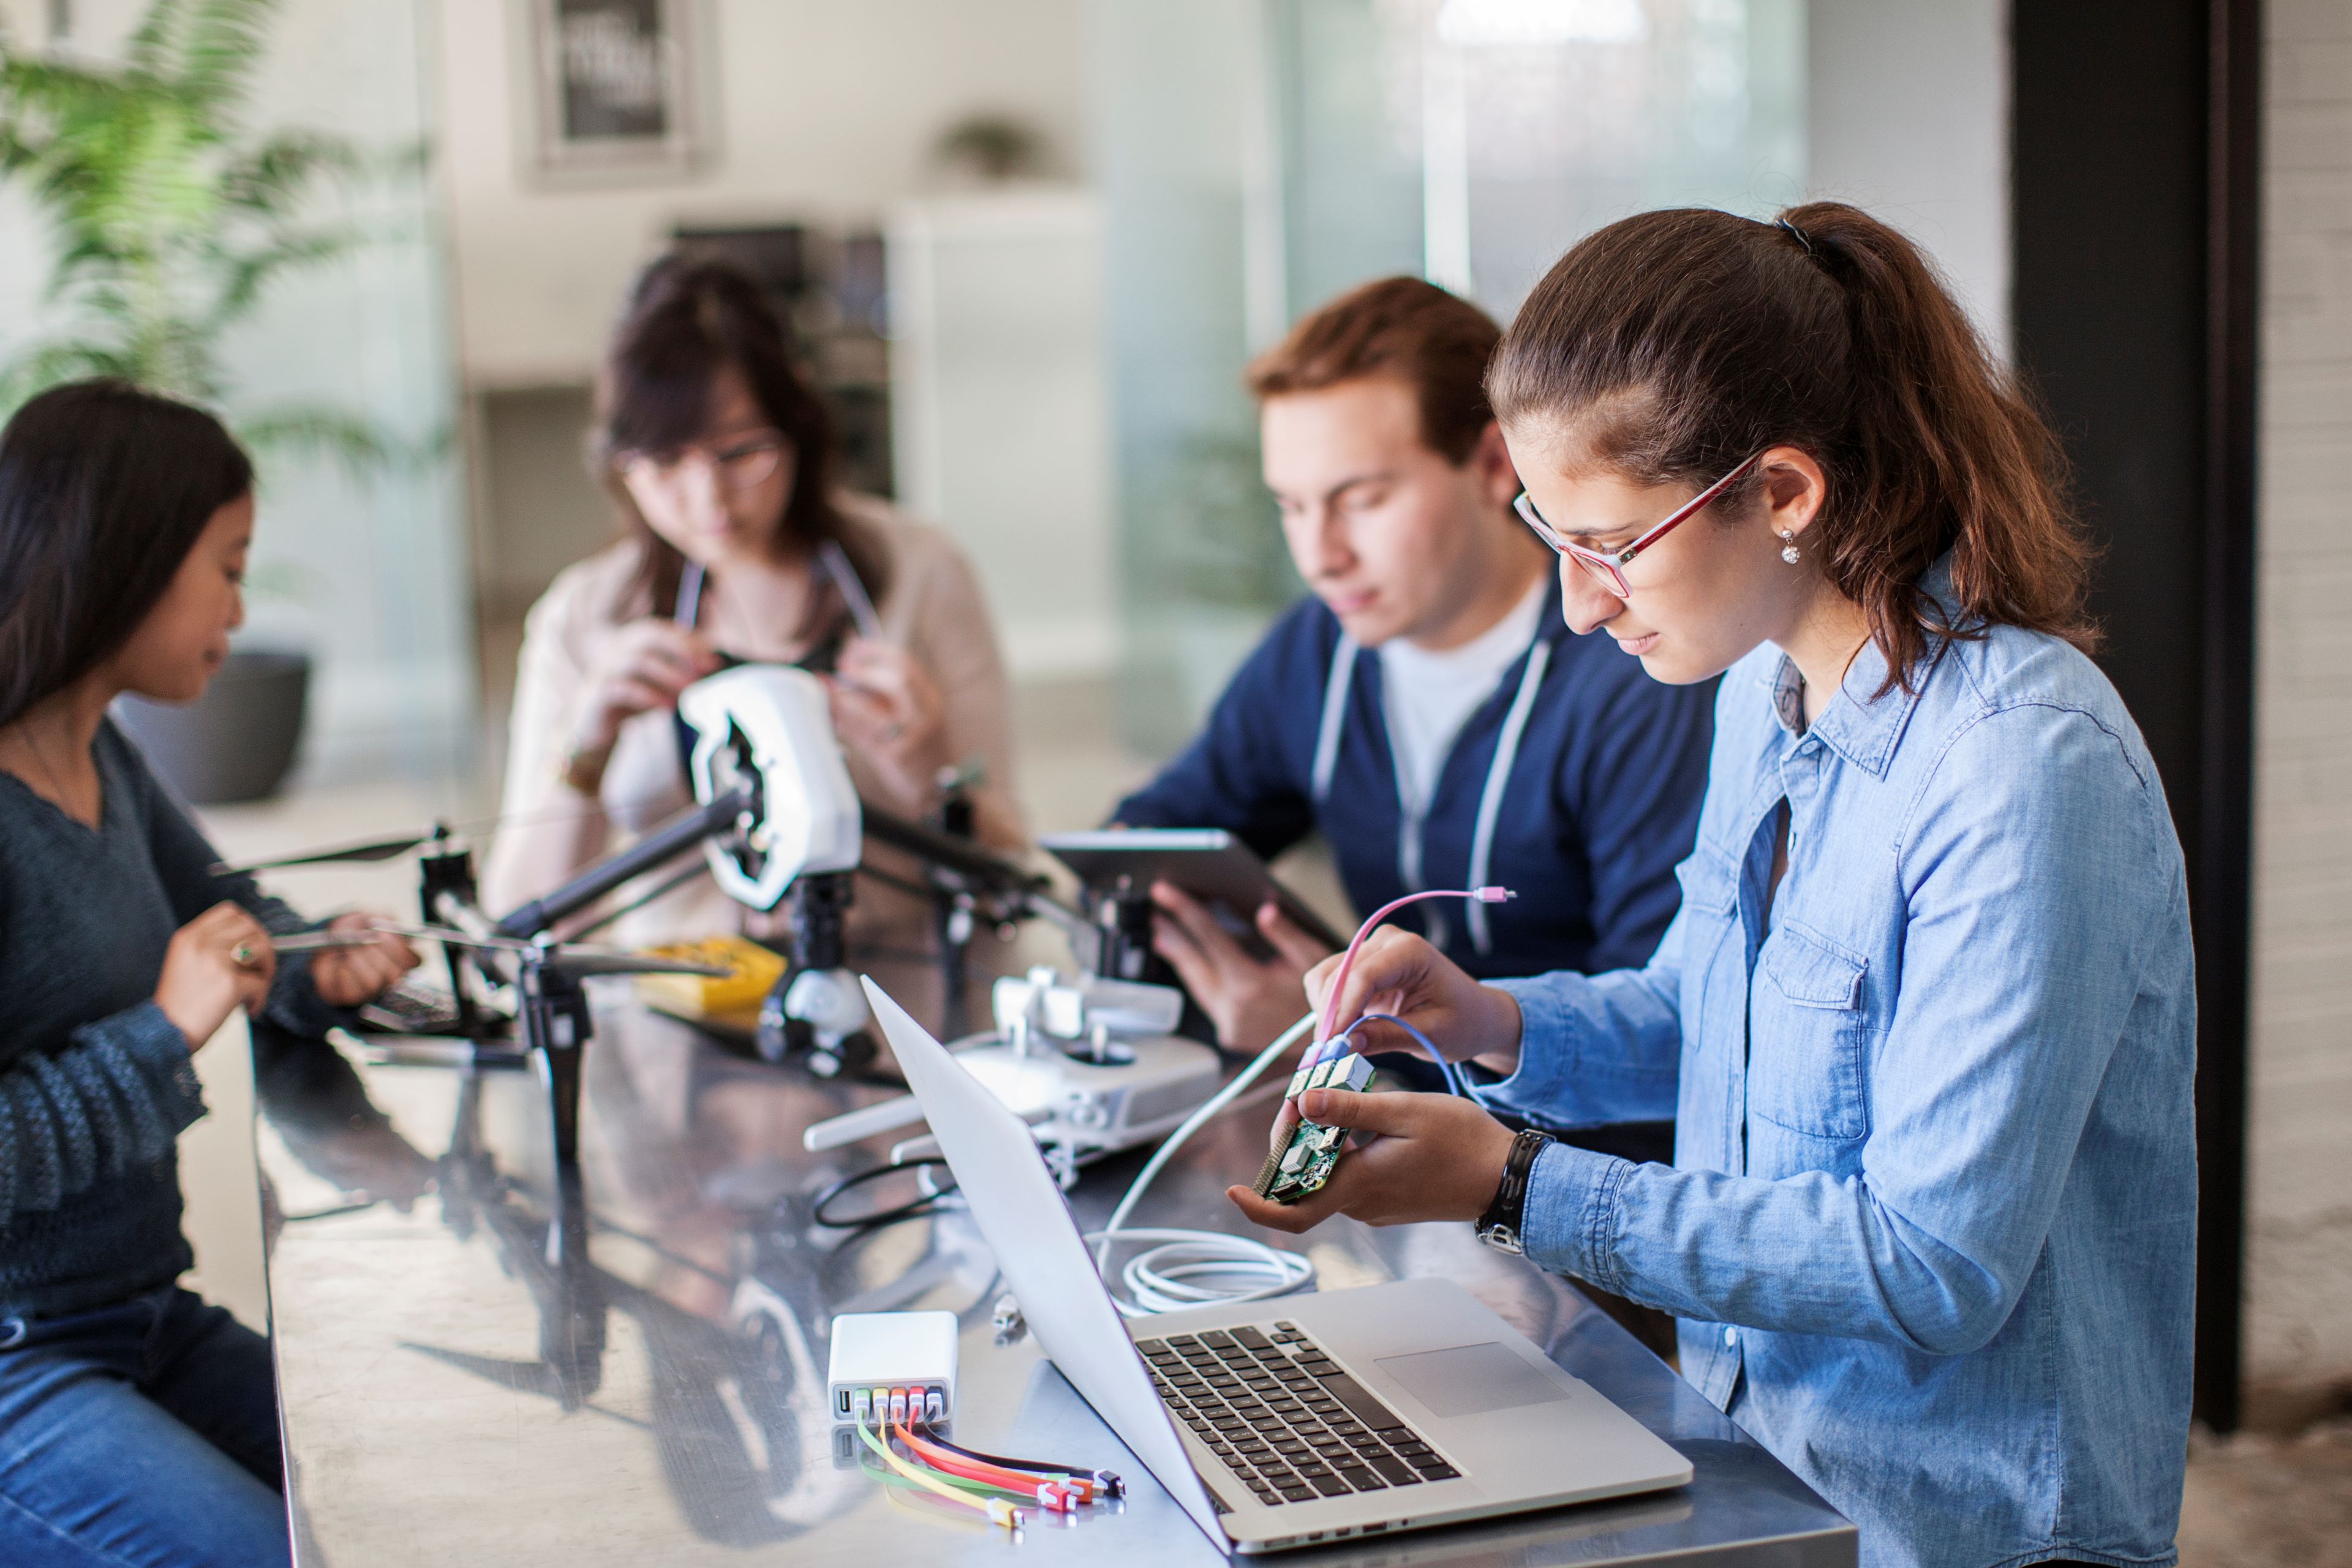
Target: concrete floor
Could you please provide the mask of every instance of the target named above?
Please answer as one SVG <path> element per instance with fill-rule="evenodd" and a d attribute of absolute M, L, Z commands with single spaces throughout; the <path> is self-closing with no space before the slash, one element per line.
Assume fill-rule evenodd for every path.
<path fill-rule="evenodd" d="M 2283 1436 L 2243 1433 L 2223 1441 L 2201 1434 L 2192 1444 L 2179 1542 L 2183 1568 L 2344 1568 L 2352 1563 L 2352 1420 L 2339 1419 L 2315 1425 L 2298 1434 Z"/>

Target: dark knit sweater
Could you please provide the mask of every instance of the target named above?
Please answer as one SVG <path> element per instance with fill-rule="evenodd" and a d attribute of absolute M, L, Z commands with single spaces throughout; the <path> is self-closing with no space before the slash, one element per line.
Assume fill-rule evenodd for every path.
<path fill-rule="evenodd" d="M 175 1137 L 205 1112 L 188 1042 L 152 1000 L 170 941 L 180 925 L 226 898 L 245 906 L 275 932 L 302 929 L 303 921 L 247 879 L 212 876 L 218 856 L 110 721 L 92 746 L 102 791 L 102 820 L 94 831 L 0 771 L 0 1317 L 54 1317 L 118 1301 L 175 1279 L 194 1259 L 181 1231 Z M 342 1016 L 320 1002 L 297 955 L 281 960 L 268 1010 L 272 1021 L 314 1036 Z"/>

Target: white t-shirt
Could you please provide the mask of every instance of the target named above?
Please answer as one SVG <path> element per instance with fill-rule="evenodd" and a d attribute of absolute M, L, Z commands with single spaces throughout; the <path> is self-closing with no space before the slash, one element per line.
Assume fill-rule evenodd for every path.
<path fill-rule="evenodd" d="M 1546 581 L 1539 576 L 1518 603 L 1491 628 L 1462 646 L 1442 651 L 1426 651 L 1402 637 L 1392 638 L 1379 647 L 1383 686 L 1383 709 L 1404 816 L 1413 821 L 1425 817 L 1442 769 L 1465 721 L 1492 695 L 1505 672 L 1518 659 L 1534 637 L 1546 598 Z"/>

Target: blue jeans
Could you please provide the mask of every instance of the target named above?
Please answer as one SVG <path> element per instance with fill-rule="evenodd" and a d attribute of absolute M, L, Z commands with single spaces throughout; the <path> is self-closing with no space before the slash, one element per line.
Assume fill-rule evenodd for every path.
<path fill-rule="evenodd" d="M 268 1342 L 191 1292 L 171 1286 L 107 1308 L 46 1321 L 0 1321 L 0 1563 L 26 1568 L 253 1568 L 290 1562 L 273 1369 Z"/>

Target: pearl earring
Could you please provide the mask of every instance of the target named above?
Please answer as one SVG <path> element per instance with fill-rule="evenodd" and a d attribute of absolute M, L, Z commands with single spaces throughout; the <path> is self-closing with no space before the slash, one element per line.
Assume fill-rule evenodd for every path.
<path fill-rule="evenodd" d="M 1784 543 L 1780 554 L 1782 560 L 1789 564 L 1795 564 L 1801 560 L 1801 552 L 1795 542 L 1796 537 L 1793 531 L 1784 530 L 1779 533 Z"/>

